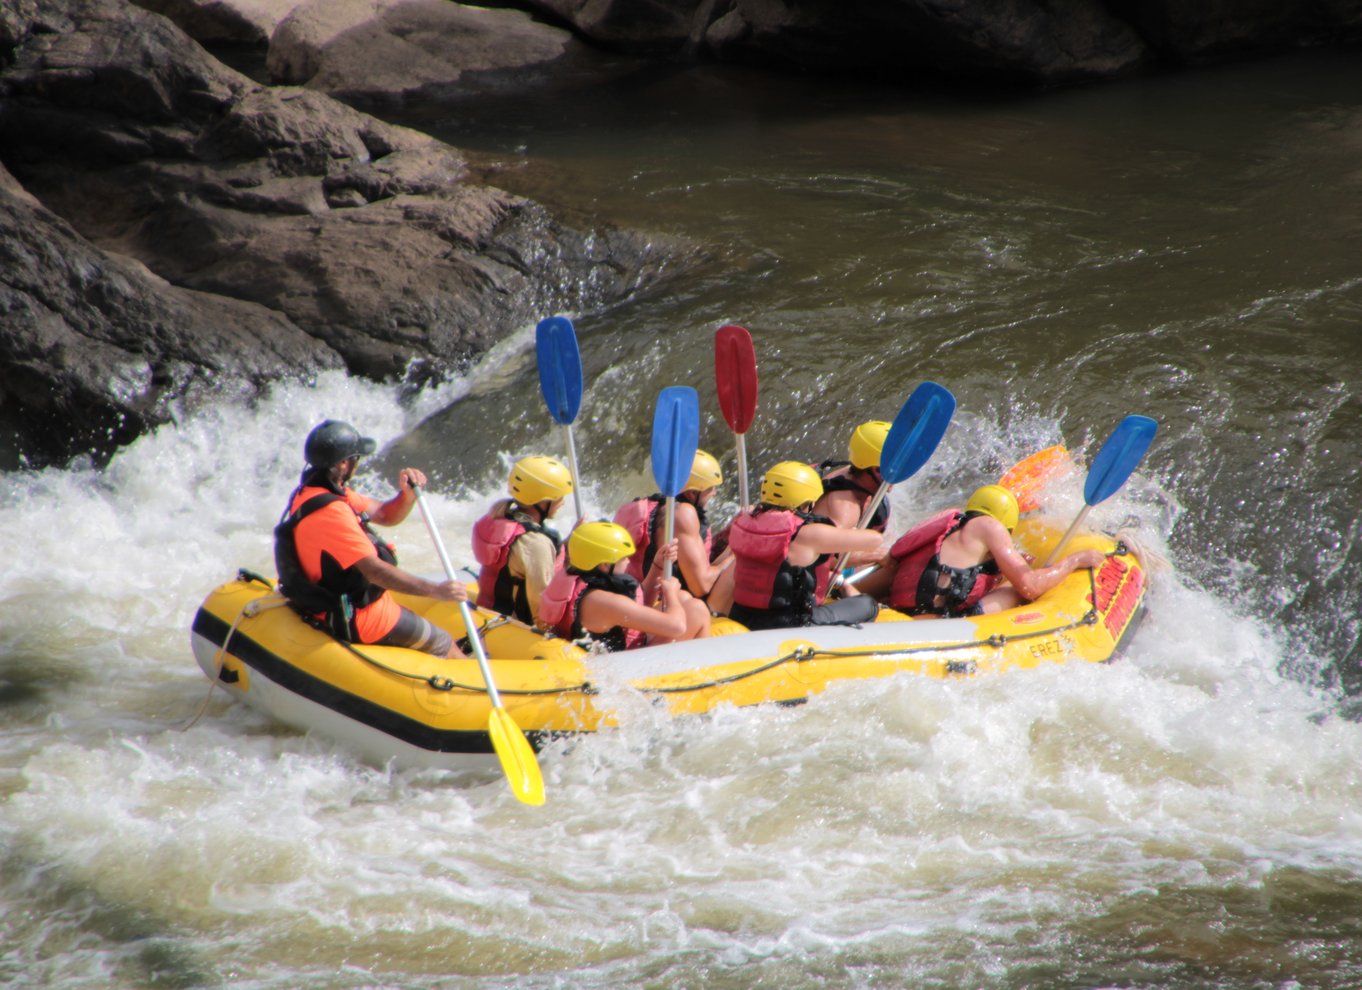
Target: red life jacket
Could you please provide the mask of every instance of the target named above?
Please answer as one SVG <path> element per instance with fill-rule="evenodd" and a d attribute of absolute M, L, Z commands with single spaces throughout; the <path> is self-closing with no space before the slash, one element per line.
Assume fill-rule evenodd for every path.
<path fill-rule="evenodd" d="M 614 517 L 614 522 L 627 530 L 636 548 L 627 565 L 627 571 L 634 579 L 641 582 L 645 576 L 653 555 L 648 553 L 652 545 L 652 534 L 659 517 L 659 512 L 665 499 L 662 495 L 655 495 L 634 499 L 620 507 Z"/>
<path fill-rule="evenodd" d="M 792 565 L 788 562 L 789 547 L 801 529 L 807 522 L 828 522 L 824 517 L 789 510 L 759 507 L 738 514 L 729 531 L 729 548 L 734 552 L 734 619 L 752 628 L 806 624 L 814 606 L 817 583 L 816 570 L 828 557 L 822 554 L 806 568 Z"/>
<path fill-rule="evenodd" d="M 964 615 L 970 613 L 980 600 L 999 583 L 997 562 L 990 560 L 966 569 L 943 564 L 939 558 L 939 551 L 946 537 L 960 528 L 966 520 L 962 511 L 951 509 L 937 514 L 907 532 L 896 541 L 889 552 L 898 562 L 888 602 L 894 608 L 914 614 Z M 940 607 L 932 605 L 936 598 L 944 600 Z M 939 581 L 944 575 L 948 582 L 944 588 Z"/>
<path fill-rule="evenodd" d="M 627 572 L 637 581 L 643 581 L 652 565 L 657 546 L 661 540 L 660 532 L 665 525 L 665 495 L 655 494 L 632 500 L 619 508 L 613 521 L 628 530 L 636 548 L 627 565 Z M 699 521 L 706 559 L 712 559 L 713 538 L 704 510 L 693 504 Z M 704 598 L 697 589 L 690 588 L 683 573 L 679 569 L 675 572 L 684 589 L 697 597 Z"/>
<path fill-rule="evenodd" d="M 581 600 L 589 591 L 598 590 L 622 593 L 607 575 L 585 574 L 569 569 L 562 569 L 556 573 L 541 596 L 539 612 L 540 623 L 562 639 L 575 640 L 588 636 L 611 651 L 629 650 L 646 644 L 646 632 L 617 626 L 603 633 L 590 633 L 582 628 L 579 617 Z M 634 584 L 634 600 L 643 605 L 642 585 Z"/>
<path fill-rule="evenodd" d="M 480 565 L 477 605 L 513 616 L 528 624 L 533 622 L 523 577 L 514 577 L 506 566 L 514 542 L 527 532 L 541 532 L 552 540 L 558 553 L 560 567 L 563 553 L 561 542 L 556 532 L 536 523 L 522 513 L 514 511 L 503 517 L 494 509 L 475 523 L 471 538 L 473 552 Z"/>

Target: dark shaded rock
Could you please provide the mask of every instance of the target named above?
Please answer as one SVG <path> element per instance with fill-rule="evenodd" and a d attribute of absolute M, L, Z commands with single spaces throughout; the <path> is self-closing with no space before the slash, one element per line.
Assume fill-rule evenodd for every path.
<path fill-rule="evenodd" d="M 173 417 L 176 404 L 257 387 L 270 380 L 341 366 L 339 356 L 278 314 L 255 304 L 185 290 L 169 285 L 136 262 L 101 252 L 19 187 L 9 174 L 0 169 L 0 363 L 0 467 L 13 468 L 22 449 L 35 464 L 88 451 L 99 453 Z"/>
<path fill-rule="evenodd" d="M 91 362 L 143 361 L 153 382 L 128 390 L 116 440 L 155 420 L 155 409 L 197 377 L 241 376 L 247 382 L 288 372 L 273 338 L 313 337 L 304 369 L 341 358 L 352 371 L 380 378 L 398 377 L 419 362 L 428 375 L 459 366 L 506 333 L 548 311 L 589 309 L 622 299 L 676 263 L 676 248 L 621 231 L 582 232 L 567 226 L 533 202 L 471 181 L 460 152 L 418 132 L 385 124 L 317 92 L 261 86 L 218 63 L 167 20 L 116 0 L 44 0 L 41 6 L 8 7 L 0 53 L 0 160 L 31 195 L 72 227 L 57 242 L 78 253 L 79 292 L 34 309 L 17 303 L 1 317 L 10 336 L 35 335 L 85 295 L 109 294 L 98 309 L 122 351 L 89 350 Z M 104 251 L 128 257 L 181 290 L 224 297 L 217 305 L 254 313 L 230 339 L 193 329 L 193 321 L 149 318 L 159 302 L 138 295 L 166 295 L 169 288 L 150 276 L 131 281 Z M 0 374 L 39 383 L 6 399 L 10 408 L 27 403 L 44 387 L 65 396 L 70 369 L 56 366 L 44 379 L 42 355 L 57 353 L 47 338 L 0 357 Z M 51 265 L 48 281 L 66 277 L 62 250 L 34 257 L 33 265 Z M 115 271 L 123 280 L 114 292 L 104 282 Z M 15 230 L 9 250 L 26 251 Z M 147 323 L 176 332 L 144 334 Z M 72 412 L 62 399 L 53 414 Z M 231 361 L 214 351 L 231 346 Z"/>
<path fill-rule="evenodd" d="M 1160 64 L 1185 64 L 1214 58 L 1277 52 L 1308 45 L 1362 43 L 1362 4 L 1352 0 L 1282 3 L 1277 0 L 1209 0 L 1192 4 L 1175 0 L 1000 0 L 986 4 L 963 0 L 683 0 L 673 3 L 626 0 L 524 0 L 531 5 L 572 25 L 582 36 L 616 51 L 673 55 L 692 53 L 725 61 L 750 62 L 815 73 L 868 76 L 908 82 L 932 80 L 1053 85 L 1126 74 Z"/>
<path fill-rule="evenodd" d="M 1131 23 L 1164 64 L 1189 65 L 1219 58 L 1275 53 L 1297 48 L 1362 43 L 1362 4 L 1355 0 L 1311 0 L 1307 2 L 1282 3 L 1277 0 L 1204 0 L 1195 4 L 1180 0 L 1110 0 L 1108 7 Z"/>
<path fill-rule="evenodd" d="M 984 5 L 964 0 L 910 0 L 888 3 L 871 0 L 790 5 L 773 0 L 738 0 L 704 35 L 708 49 L 723 60 L 763 61 L 808 70 L 871 75 L 890 80 L 913 81 L 937 77 L 1055 83 L 1125 73 L 1139 67 L 1148 57 L 1147 47 L 1127 23 L 1112 16 L 1105 6 L 1092 0 L 1002 0 Z"/>
<path fill-rule="evenodd" d="M 503 0 L 490 9 L 430 0 L 279 0 L 140 0 L 169 10 L 197 36 L 214 41 L 214 31 L 194 26 L 227 8 L 265 28 L 263 5 L 281 26 L 272 36 L 269 59 L 275 79 L 307 85 L 354 102 L 397 104 L 418 96 L 449 99 L 534 85 L 571 84 L 616 71 L 609 52 L 657 60 L 711 59 L 828 75 L 871 76 L 887 81 L 1042 86 L 1075 83 L 1157 68 L 1278 52 L 1300 47 L 1362 43 L 1362 4 L 1355 0 L 1312 0 L 1300 3 L 1260 0 L 1006 0 L 983 4 L 966 0 Z M 572 44 L 556 28 L 527 21 L 507 8 L 527 9 L 570 29 L 596 49 Z"/>

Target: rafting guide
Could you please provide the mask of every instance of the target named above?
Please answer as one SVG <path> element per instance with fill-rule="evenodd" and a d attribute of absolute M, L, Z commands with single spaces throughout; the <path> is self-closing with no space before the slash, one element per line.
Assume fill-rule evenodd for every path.
<path fill-rule="evenodd" d="M 410 513 L 416 501 L 412 486 L 426 484 L 424 472 L 406 466 L 399 471 L 397 495 L 383 503 L 348 488 L 361 457 L 374 453 L 377 444 L 343 421 L 326 420 L 310 431 L 303 448 L 307 466 L 275 533 L 275 553 L 281 591 L 301 615 L 324 624 L 339 640 L 408 647 L 441 656 L 462 657 L 450 634 L 393 600 L 391 590 L 447 601 L 467 600 L 467 588 L 456 580 L 433 582 L 399 569 L 394 549 L 374 532 L 370 524 L 399 525 Z"/>

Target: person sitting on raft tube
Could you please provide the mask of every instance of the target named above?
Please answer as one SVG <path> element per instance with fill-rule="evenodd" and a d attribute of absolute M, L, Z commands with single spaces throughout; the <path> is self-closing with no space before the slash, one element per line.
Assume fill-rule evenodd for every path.
<path fill-rule="evenodd" d="M 763 477 L 758 504 L 737 515 L 729 531 L 729 545 L 735 559 L 730 617 L 753 630 L 807 625 L 869 622 L 874 619 L 877 608 L 874 600 L 858 596 L 825 605 L 820 602 L 825 589 L 819 587 L 818 570 L 831 556 L 845 552 L 872 551 L 880 546 L 881 535 L 870 530 L 841 528 L 811 511 L 824 492 L 816 469 L 802 462 L 788 461 L 774 465 Z"/>
<path fill-rule="evenodd" d="M 626 529 L 612 522 L 598 521 L 579 524 L 567 541 L 567 567 L 555 575 L 540 602 L 540 624 L 562 639 L 576 640 L 588 636 L 608 650 L 615 651 L 707 636 L 710 630 L 710 615 L 704 604 L 682 591 L 676 577 L 663 577 L 665 561 L 677 559 L 676 541 L 659 547 L 645 580 L 641 584 L 627 573 L 627 561 L 636 549 Z"/>
<path fill-rule="evenodd" d="M 1105 556 L 1093 548 L 1072 553 L 1049 567 L 1035 568 L 1014 546 L 1011 534 L 1020 517 L 1015 494 L 1001 485 L 987 485 L 975 490 L 962 510 L 946 510 L 905 533 L 891 548 L 876 571 L 858 583 L 863 593 L 883 598 L 894 608 L 912 615 L 964 616 L 997 612 L 1033 600 L 1053 588 L 1076 569 L 1100 566 Z"/>
<path fill-rule="evenodd" d="M 825 516 L 835 525 L 850 530 L 857 526 L 864 511 L 877 492 L 883 480 L 879 470 L 882 452 L 891 424 L 883 421 L 866 421 L 854 430 L 849 441 L 849 461 L 828 460 L 817 466 L 825 493 L 814 505 L 813 514 Z M 890 514 L 888 499 L 883 499 L 865 528 L 884 535 Z M 848 556 L 846 566 L 857 567 L 877 563 L 883 552 L 877 546 L 873 551 L 855 553 Z M 819 569 L 819 589 L 827 589 L 836 557 L 830 557 Z M 853 595 L 859 593 L 853 588 L 842 588 L 842 594 Z"/>
<path fill-rule="evenodd" d="M 389 591 L 398 591 L 445 601 L 467 601 L 467 590 L 460 581 L 428 581 L 397 568 L 394 550 L 371 529 L 370 522 L 388 526 L 403 522 L 416 502 L 412 485 L 426 485 L 425 473 L 407 466 L 398 472 L 398 494 L 383 503 L 348 488 L 360 459 L 377 449 L 374 439 L 363 437 L 348 423 L 326 419 L 309 433 L 304 446 L 306 469 L 275 532 L 275 551 L 280 590 L 299 613 L 324 626 L 341 641 L 409 647 L 439 656 L 463 656 L 448 633 L 396 602 Z"/>
<path fill-rule="evenodd" d="M 546 523 L 554 516 L 574 487 L 570 471 L 558 459 L 542 456 L 528 456 L 514 463 L 506 487 L 511 498 L 498 500 L 474 525 L 471 538 L 474 554 L 480 565 L 477 604 L 533 625 L 537 623 L 539 604 L 543 593 L 563 560 L 562 537 Z"/>
<path fill-rule="evenodd" d="M 723 480 L 719 462 L 705 450 L 697 450 L 688 479 L 675 500 L 673 536 L 677 543 L 677 572 L 683 589 L 697 599 L 705 600 L 732 558 L 726 551 L 712 562 L 713 536 L 705 511 Z M 663 543 L 666 517 L 665 495 L 655 494 L 626 502 L 616 513 L 614 521 L 627 530 L 636 548 L 629 559 L 628 572 L 635 580 L 642 581 L 652 567 L 657 547 Z"/>

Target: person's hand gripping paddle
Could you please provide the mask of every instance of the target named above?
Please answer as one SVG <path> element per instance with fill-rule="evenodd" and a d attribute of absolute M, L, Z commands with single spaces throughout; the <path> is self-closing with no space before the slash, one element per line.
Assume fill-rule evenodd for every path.
<path fill-rule="evenodd" d="M 583 375 L 578 344 L 572 322 L 565 317 L 556 316 L 542 319 L 536 327 L 536 353 L 541 390 L 551 418 L 566 428 L 568 466 L 573 484 L 574 506 L 579 523 L 584 517 L 580 491 L 580 483 L 572 424 L 579 412 L 583 390 Z"/>
<path fill-rule="evenodd" d="M 698 444 L 699 428 L 698 393 L 690 387 L 665 387 L 659 394 L 654 414 L 651 454 L 651 466 L 659 491 L 666 497 L 664 542 L 669 544 L 673 540 L 675 516 L 675 498 L 683 489 L 692 469 Z M 671 578 L 672 561 L 668 558 L 664 565 L 664 577 Z"/>
<path fill-rule="evenodd" d="M 753 421 L 758 395 L 758 383 L 755 354 L 752 339 L 748 330 L 739 325 L 729 324 L 719 328 L 715 336 L 715 365 L 716 387 L 720 408 L 725 420 L 734 434 L 737 455 L 741 506 L 744 510 L 750 505 L 745 436 Z"/>
<path fill-rule="evenodd" d="M 459 606 L 468 639 L 473 648 L 492 706 L 489 718 L 488 731 L 495 752 L 516 798 L 529 805 L 543 805 L 545 798 L 543 778 L 534 753 L 522 731 L 502 705 L 473 613 L 467 601 L 460 601 Z M 449 580 L 456 580 L 454 569 L 419 486 L 412 484 L 412 489 L 440 561 Z"/>
<path fill-rule="evenodd" d="M 1084 490 L 1085 505 L 1042 566 L 1048 566 L 1056 561 L 1091 509 L 1114 494 L 1125 482 L 1146 453 L 1157 431 L 1157 422 L 1147 416 L 1129 415 L 1121 422 L 1100 449 L 1094 458 L 1086 479 Z"/>

